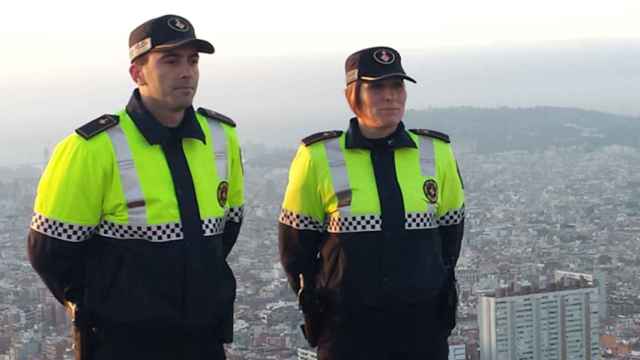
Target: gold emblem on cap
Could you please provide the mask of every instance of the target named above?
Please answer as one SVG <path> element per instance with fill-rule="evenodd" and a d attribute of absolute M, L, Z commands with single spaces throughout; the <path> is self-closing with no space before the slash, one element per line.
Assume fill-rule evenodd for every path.
<path fill-rule="evenodd" d="M 387 49 L 380 49 L 376 51 L 375 51 L 373 55 L 374 60 L 384 65 L 392 64 L 395 60 L 395 54 L 391 51 Z"/>
<path fill-rule="evenodd" d="M 177 17 L 173 17 L 168 20 L 168 26 L 174 30 L 181 32 L 185 32 L 189 30 L 189 26 L 187 22 L 184 20 Z"/>

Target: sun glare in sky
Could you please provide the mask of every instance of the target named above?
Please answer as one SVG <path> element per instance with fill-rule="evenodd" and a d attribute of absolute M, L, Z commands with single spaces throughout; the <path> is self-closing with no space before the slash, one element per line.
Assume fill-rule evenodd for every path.
<path fill-rule="evenodd" d="M 286 55 L 293 52 L 304 54 L 353 50 L 353 44 L 368 41 L 383 43 L 393 40 L 395 46 L 405 48 L 418 47 L 484 45 L 500 42 L 521 42 L 597 38 L 640 37 L 640 27 L 637 21 L 640 11 L 640 1 L 542 0 L 528 2 L 504 0 L 470 1 L 407 1 L 403 0 L 335 1 L 312 2 L 287 0 L 259 1 L 118 1 L 96 2 L 62 0 L 35 5 L 31 2 L 10 2 L 14 16 L 4 16 L 0 28 L 4 38 L 10 38 L 10 46 L 21 53 L 37 51 L 43 46 L 52 51 L 69 54 L 98 49 L 115 49 L 125 45 L 130 30 L 147 19 L 168 13 L 175 13 L 186 17 L 194 23 L 199 36 L 209 38 L 235 55 Z M 6 36 L 7 32 L 18 36 Z"/>

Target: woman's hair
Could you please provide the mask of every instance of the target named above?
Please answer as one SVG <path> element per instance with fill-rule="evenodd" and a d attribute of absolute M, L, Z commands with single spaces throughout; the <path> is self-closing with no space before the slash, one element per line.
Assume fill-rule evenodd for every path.
<path fill-rule="evenodd" d="M 361 101 L 360 95 L 361 89 L 361 80 L 356 80 L 347 85 L 346 90 L 346 95 L 347 101 L 353 113 L 357 115 L 360 109 Z"/>

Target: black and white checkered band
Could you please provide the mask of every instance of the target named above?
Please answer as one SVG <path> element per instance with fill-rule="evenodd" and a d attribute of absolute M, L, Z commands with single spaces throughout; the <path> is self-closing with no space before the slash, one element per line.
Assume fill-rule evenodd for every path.
<path fill-rule="evenodd" d="M 359 215 L 357 216 L 343 216 L 339 217 L 337 216 L 329 218 L 326 224 L 326 230 L 331 233 L 343 233 L 356 232 L 377 231 L 381 231 L 381 227 L 382 223 L 380 215 Z"/>
<path fill-rule="evenodd" d="M 461 222 L 465 215 L 465 206 L 459 209 L 454 209 L 449 211 L 440 217 L 438 220 L 439 225 L 442 226 L 455 225 Z"/>
<path fill-rule="evenodd" d="M 230 207 L 228 211 L 227 218 L 229 220 L 238 223 L 242 220 L 244 210 L 244 206 L 239 206 L 241 207 Z"/>
<path fill-rule="evenodd" d="M 107 221 L 103 221 L 98 228 L 98 234 L 105 237 L 120 239 L 137 239 L 146 240 L 154 242 L 161 242 L 175 240 L 179 240 L 183 238 L 182 225 L 179 223 L 171 223 L 155 225 L 141 225 L 119 224 Z"/>
<path fill-rule="evenodd" d="M 66 241 L 79 242 L 86 240 L 94 233 L 95 226 L 88 226 L 61 222 L 56 220 L 50 219 L 38 213 L 34 213 L 31 222 L 31 229 L 45 235 Z"/>
<path fill-rule="evenodd" d="M 203 231 L 205 236 L 211 236 L 221 234 L 223 233 L 226 221 L 226 218 L 222 217 L 223 218 L 210 218 L 203 220 Z"/>
<path fill-rule="evenodd" d="M 381 222 L 381 215 L 337 216 L 328 218 L 328 219 L 323 227 L 316 221 L 310 217 L 291 212 L 283 208 L 279 218 L 279 222 L 299 230 L 307 230 L 326 231 L 332 233 L 342 233 L 357 232 L 378 231 L 382 231 Z M 437 218 L 435 214 L 430 212 L 419 212 L 407 213 L 405 217 L 405 229 L 409 230 L 432 229 L 444 226 L 459 224 L 464 217 L 465 208 L 463 207 L 459 209 L 454 209 Z"/>
<path fill-rule="evenodd" d="M 155 225 L 140 225 L 118 224 L 106 221 L 102 221 L 98 230 L 98 234 L 102 236 L 119 239 L 138 239 L 156 242 L 161 242 L 177 240 L 182 240 L 184 236 L 181 223 L 171 223 Z M 224 230 L 226 221 L 225 217 L 209 218 L 203 220 L 202 224 L 203 236 L 212 236 L 222 234 Z"/>
<path fill-rule="evenodd" d="M 283 224 L 290 226 L 298 230 L 306 230 L 323 231 L 323 227 L 321 223 L 313 219 L 312 217 L 296 213 L 282 208 L 278 221 Z"/>
<path fill-rule="evenodd" d="M 79 242 L 84 241 L 91 237 L 97 229 L 97 234 L 107 237 L 119 239 L 140 239 L 155 242 L 159 242 L 177 240 L 183 239 L 182 227 L 180 223 L 172 223 L 156 225 L 140 225 L 118 224 L 107 221 L 103 221 L 97 226 L 88 226 L 66 223 L 51 219 L 34 212 L 30 227 L 34 230 L 45 235 L 66 241 Z M 204 236 L 212 236 L 222 234 L 224 229 L 227 218 L 222 217 L 220 218 L 209 218 L 204 220 L 202 225 Z"/>
<path fill-rule="evenodd" d="M 438 223 L 434 214 L 430 212 L 411 212 L 405 214 L 405 229 L 409 230 L 426 229 L 438 228 Z"/>

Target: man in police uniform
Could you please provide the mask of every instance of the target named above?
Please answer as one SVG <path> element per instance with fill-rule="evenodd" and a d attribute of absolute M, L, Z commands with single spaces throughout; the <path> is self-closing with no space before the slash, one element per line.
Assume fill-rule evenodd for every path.
<path fill-rule="evenodd" d="M 293 161 L 279 222 L 279 242 L 281 261 L 294 291 L 298 294 L 305 317 L 304 332 L 311 345 L 318 345 L 318 359 L 394 359 L 447 359 L 448 349 L 447 338 L 455 325 L 456 292 L 454 270 L 459 254 L 464 222 L 464 198 L 462 184 L 448 135 L 425 129 L 406 130 L 402 122 L 406 98 L 405 80 L 416 82 L 403 70 L 399 53 L 390 47 L 373 47 L 353 53 L 346 61 L 346 98 L 355 115 L 346 131 L 328 131 L 312 135 L 303 140 Z"/>
<path fill-rule="evenodd" d="M 87 359 L 225 359 L 223 344 L 232 341 L 235 280 L 226 260 L 238 236 L 243 214 L 243 176 L 239 146 L 234 121 L 221 114 L 201 108 L 195 111 L 192 104 L 199 78 L 199 53 L 214 53 L 214 48 L 209 42 L 196 38 L 193 26 L 183 16 L 167 15 L 147 21 L 130 33 L 130 74 L 137 87 L 125 108 L 114 115 L 104 115 L 79 128 L 57 146 L 39 183 L 28 241 L 29 259 L 57 300 L 76 311 L 74 322 L 81 335 L 76 340 L 77 356 Z"/>

